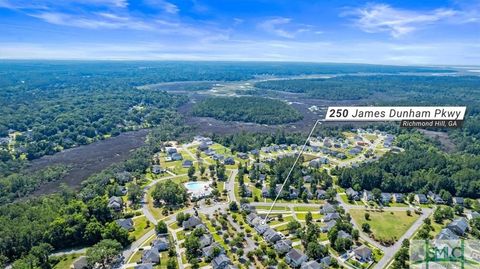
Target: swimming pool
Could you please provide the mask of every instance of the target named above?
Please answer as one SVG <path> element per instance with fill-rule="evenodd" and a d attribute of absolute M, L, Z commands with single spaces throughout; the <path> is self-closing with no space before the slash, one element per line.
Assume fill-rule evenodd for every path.
<path fill-rule="evenodd" d="M 212 189 L 210 186 L 211 182 L 210 181 L 206 182 L 202 182 L 193 181 L 185 183 L 184 184 L 184 185 L 191 196 L 192 198 L 197 199 L 203 198 L 211 195 Z"/>
<path fill-rule="evenodd" d="M 184 184 L 186 185 L 184 186 L 188 189 L 186 190 L 195 191 L 201 190 L 207 186 L 208 186 L 206 182 L 188 182 Z"/>

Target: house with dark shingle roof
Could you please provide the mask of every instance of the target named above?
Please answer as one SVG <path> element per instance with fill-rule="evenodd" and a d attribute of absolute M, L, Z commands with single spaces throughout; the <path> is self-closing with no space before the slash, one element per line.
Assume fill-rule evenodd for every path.
<path fill-rule="evenodd" d="M 351 188 L 348 188 L 346 191 L 345 190 L 346 194 L 349 199 L 356 200 L 356 201 L 360 200 L 360 197 L 358 192 Z"/>
<path fill-rule="evenodd" d="M 320 264 L 316 261 L 315 260 L 311 260 L 311 261 L 306 262 L 301 265 L 301 269 L 322 269 L 324 268 L 323 265 Z"/>
<path fill-rule="evenodd" d="M 427 197 L 423 194 L 415 194 L 414 199 L 417 203 L 422 204 L 426 204 L 428 201 Z"/>
<path fill-rule="evenodd" d="M 192 229 L 198 225 L 203 223 L 202 222 L 198 217 L 194 216 L 190 216 L 190 218 L 182 222 L 182 226 L 185 230 Z"/>
<path fill-rule="evenodd" d="M 159 250 L 157 251 L 163 251 L 168 250 L 170 242 L 169 241 L 167 237 L 163 236 L 158 236 L 152 243 L 152 248 L 155 248 Z"/>
<path fill-rule="evenodd" d="M 220 255 L 221 254 L 225 253 L 225 251 L 224 249 L 219 243 L 215 242 L 209 246 L 203 248 L 202 251 L 202 255 L 207 258 L 212 258 L 214 254 L 215 249 L 218 249 Z"/>
<path fill-rule="evenodd" d="M 460 236 L 463 236 L 468 230 L 469 229 L 468 222 L 465 218 L 461 217 L 454 220 L 449 224 L 448 223 L 447 228 L 451 230 L 456 234 Z"/>
<path fill-rule="evenodd" d="M 325 203 L 327 204 L 324 204 L 320 210 L 320 212 L 321 214 L 334 213 L 336 212 L 336 207 L 329 203 Z"/>
<path fill-rule="evenodd" d="M 331 221 L 326 222 L 324 226 L 320 227 L 321 232 L 324 232 L 325 233 L 332 229 L 336 224 L 336 221 L 335 220 L 331 220 Z"/>
<path fill-rule="evenodd" d="M 199 238 L 200 248 L 201 248 L 205 247 L 211 244 L 212 242 L 212 235 L 210 234 L 204 234 Z"/>
<path fill-rule="evenodd" d="M 160 261 L 160 255 L 158 249 L 154 248 L 150 248 L 152 249 L 146 250 L 144 251 L 142 255 L 141 262 L 144 263 L 158 264 Z"/>
<path fill-rule="evenodd" d="M 113 210 L 117 211 L 121 211 L 123 207 L 123 201 L 121 197 L 113 196 L 111 198 L 110 196 L 107 207 Z"/>
<path fill-rule="evenodd" d="M 287 253 L 292 247 L 292 241 L 289 239 L 282 239 L 284 240 L 280 240 L 275 243 L 274 248 L 277 252 L 277 253 L 281 255 L 282 254 Z"/>
<path fill-rule="evenodd" d="M 364 245 L 362 245 L 354 250 L 354 255 L 357 260 L 361 262 L 368 262 L 370 261 L 372 257 L 372 253 L 371 249 Z"/>
<path fill-rule="evenodd" d="M 440 231 L 440 233 L 434 238 L 437 240 L 458 240 L 459 238 L 453 231 L 448 228 L 445 228 Z"/>
<path fill-rule="evenodd" d="M 128 231 L 133 231 L 134 229 L 134 223 L 131 217 L 127 219 L 119 219 L 115 221 L 117 224 L 119 226 L 124 229 Z"/>
<path fill-rule="evenodd" d="M 286 262 L 291 266 L 295 268 L 299 267 L 305 262 L 309 259 L 308 258 L 304 253 L 297 249 L 293 248 L 286 254 L 285 258 Z"/>
<path fill-rule="evenodd" d="M 216 257 L 212 260 L 211 264 L 213 268 L 214 269 L 223 269 L 227 267 L 230 263 L 231 262 L 229 258 L 224 254 L 220 254 L 220 255 Z"/>

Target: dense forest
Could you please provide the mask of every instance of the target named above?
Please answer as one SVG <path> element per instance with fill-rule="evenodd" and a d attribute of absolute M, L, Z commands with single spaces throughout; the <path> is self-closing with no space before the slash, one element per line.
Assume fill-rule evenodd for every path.
<path fill-rule="evenodd" d="M 378 102 L 385 104 L 430 105 L 437 104 L 466 105 L 470 107 L 471 112 L 478 112 L 480 107 L 480 77 L 476 76 L 438 76 L 392 75 L 352 76 L 348 75 L 322 79 L 270 80 L 256 83 L 254 86 L 260 89 L 301 93 L 314 98 L 333 100 L 352 100 L 365 99 L 376 95 Z"/>
<path fill-rule="evenodd" d="M 114 165 L 107 169 L 92 176 L 83 182 L 81 191 L 76 192 L 64 186 L 61 191 L 57 194 L 28 199 L 0 206 L 0 267 L 4 267 L 5 263 L 17 260 L 14 264 L 20 264 L 17 268 L 25 268 L 21 266 L 24 261 L 30 264 L 37 262 L 35 246 L 47 244 L 49 251 L 73 247 L 90 246 L 104 239 L 112 239 L 120 243 L 124 246 L 128 245 L 132 239 L 128 237 L 128 233 L 117 225 L 113 220 L 123 217 L 131 217 L 108 208 L 108 198 L 113 195 L 118 195 L 119 187 L 124 183 L 117 174 L 127 172 L 137 181 L 130 183 L 129 189 L 133 190 L 142 180 L 141 176 L 150 164 L 152 155 L 160 150 L 161 141 L 167 141 L 179 136 L 179 132 L 183 132 L 183 127 L 170 125 L 152 131 L 145 146 L 135 151 L 127 161 Z M 140 202 L 139 197 L 128 196 L 131 201 Z M 32 268 L 41 268 L 34 264 Z"/>
<path fill-rule="evenodd" d="M 430 191 L 437 193 L 447 192 L 452 196 L 457 196 L 475 198 L 480 198 L 480 156 L 466 153 L 460 153 L 448 154 L 441 151 L 429 141 L 418 134 L 409 134 L 399 135 L 397 139 L 397 145 L 405 149 L 405 151 L 397 154 L 389 153 L 378 161 L 364 164 L 357 168 L 345 168 L 338 171 L 339 179 L 339 185 L 345 188 L 352 187 L 358 190 L 378 188 L 386 192 L 399 192 L 403 193 L 412 192 L 426 193 Z"/>
<path fill-rule="evenodd" d="M 193 109 L 192 113 L 196 116 L 212 117 L 218 119 L 228 121 L 235 121 L 252 122 L 262 124 L 279 124 L 293 122 L 302 119 L 302 115 L 295 109 L 284 102 L 275 99 L 255 97 L 210 97 L 196 104 Z"/>

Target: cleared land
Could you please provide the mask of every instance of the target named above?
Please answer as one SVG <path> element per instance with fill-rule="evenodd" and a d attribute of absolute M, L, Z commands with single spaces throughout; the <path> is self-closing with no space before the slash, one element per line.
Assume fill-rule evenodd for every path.
<path fill-rule="evenodd" d="M 383 241 L 396 240 L 402 236 L 411 226 L 418 218 L 418 216 L 412 213 L 409 217 L 405 211 L 388 211 L 380 212 L 361 210 L 354 209 L 349 211 L 352 217 L 355 221 L 360 226 L 364 223 L 368 223 L 375 238 L 374 239 L 378 241 Z M 370 214 L 369 220 L 365 220 L 365 212 Z"/>

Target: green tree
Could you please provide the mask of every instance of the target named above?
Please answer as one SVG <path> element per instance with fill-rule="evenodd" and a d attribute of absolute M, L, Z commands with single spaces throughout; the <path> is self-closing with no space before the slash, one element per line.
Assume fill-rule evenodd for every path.
<path fill-rule="evenodd" d="M 122 245 L 118 242 L 114 240 L 106 239 L 96 244 L 88 249 L 86 254 L 88 263 L 91 266 L 98 264 L 100 265 L 100 268 L 109 268 L 110 264 L 115 257 L 121 253 Z"/>
<path fill-rule="evenodd" d="M 164 234 L 168 233 L 168 229 L 167 224 L 163 221 L 159 221 L 156 226 L 155 228 L 157 233 L 160 234 Z"/>

